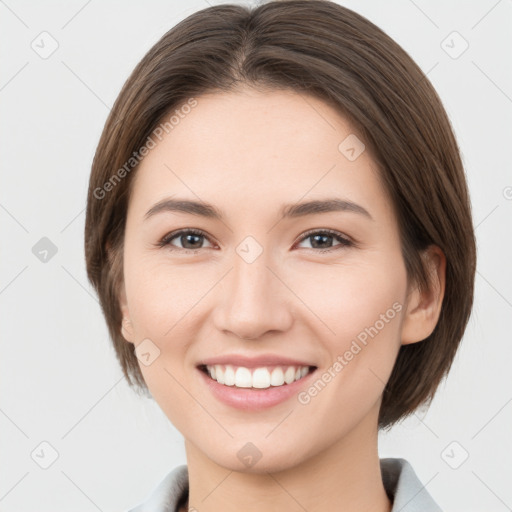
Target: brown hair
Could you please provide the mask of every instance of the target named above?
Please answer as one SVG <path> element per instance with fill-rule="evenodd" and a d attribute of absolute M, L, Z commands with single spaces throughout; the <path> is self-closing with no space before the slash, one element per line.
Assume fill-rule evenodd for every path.
<path fill-rule="evenodd" d="M 448 117 L 431 83 L 405 51 L 379 28 L 359 14 L 328 0 L 284 0 L 265 3 L 255 8 L 226 4 L 207 8 L 192 14 L 166 33 L 146 54 L 125 83 L 107 120 L 93 161 L 88 194 L 85 231 L 85 251 L 88 277 L 97 292 L 115 350 L 128 383 L 147 391 L 132 344 L 121 336 L 121 314 L 118 296 L 123 277 L 122 259 L 125 222 L 132 181 L 139 161 L 139 152 L 165 115 L 203 93 L 234 90 L 240 83 L 262 88 L 289 89 L 313 95 L 337 107 L 356 127 L 379 165 L 382 179 L 391 197 L 398 218 L 403 255 L 408 275 L 424 290 L 429 285 L 421 254 L 431 243 L 440 246 L 446 257 L 446 286 L 440 317 L 432 334 L 425 341 L 401 346 L 393 371 L 385 388 L 379 416 L 379 428 L 387 428 L 414 411 L 421 404 L 430 403 L 439 384 L 450 368 L 470 315 L 473 299 L 476 252 L 469 197 L 459 150 Z"/>

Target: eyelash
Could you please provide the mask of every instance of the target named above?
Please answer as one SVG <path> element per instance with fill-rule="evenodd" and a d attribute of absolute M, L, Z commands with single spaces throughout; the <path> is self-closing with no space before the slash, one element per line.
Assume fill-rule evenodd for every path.
<path fill-rule="evenodd" d="M 315 235 L 326 235 L 331 236 L 341 243 L 337 246 L 325 249 L 317 249 L 313 248 L 309 249 L 316 252 L 325 253 L 331 252 L 340 249 L 355 246 L 355 243 L 336 231 L 328 229 L 321 230 L 311 230 L 303 234 L 294 244 L 299 243 Z M 166 235 L 156 244 L 159 248 L 170 247 L 170 251 L 183 251 L 189 253 L 197 253 L 200 249 L 186 249 L 172 246 L 170 242 L 179 236 L 185 234 L 192 234 L 206 238 L 211 243 L 208 236 L 202 230 L 192 228 L 175 231 Z"/>

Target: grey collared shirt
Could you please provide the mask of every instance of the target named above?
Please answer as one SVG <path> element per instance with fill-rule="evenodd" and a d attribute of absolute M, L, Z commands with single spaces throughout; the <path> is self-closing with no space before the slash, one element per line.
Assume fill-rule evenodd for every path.
<path fill-rule="evenodd" d="M 392 512 L 442 512 L 418 478 L 409 462 L 402 458 L 386 458 L 380 460 L 383 483 L 388 496 L 393 503 Z M 172 470 L 154 489 L 146 499 L 128 512 L 178 512 L 178 505 L 187 499 L 189 487 L 187 465 L 181 465 Z"/>

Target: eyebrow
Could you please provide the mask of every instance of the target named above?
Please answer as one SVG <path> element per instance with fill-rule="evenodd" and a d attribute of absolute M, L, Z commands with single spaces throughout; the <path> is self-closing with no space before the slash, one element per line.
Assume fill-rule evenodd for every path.
<path fill-rule="evenodd" d="M 281 209 L 281 214 L 283 218 L 294 218 L 303 217 L 309 215 L 332 212 L 350 212 L 360 214 L 373 221 L 373 216 L 363 207 L 353 202 L 336 198 L 329 198 L 321 200 L 313 200 L 300 203 L 284 205 Z M 160 201 L 150 208 L 143 218 L 146 220 L 161 212 L 181 212 L 204 217 L 217 220 L 223 220 L 225 216 L 222 212 L 211 204 L 207 203 L 184 199 L 173 199 L 170 198 Z"/>

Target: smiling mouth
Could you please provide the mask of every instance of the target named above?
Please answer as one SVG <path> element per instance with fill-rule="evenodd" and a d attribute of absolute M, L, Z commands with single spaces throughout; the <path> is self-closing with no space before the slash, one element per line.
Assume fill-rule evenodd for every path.
<path fill-rule="evenodd" d="M 242 366 L 216 364 L 214 365 L 199 365 L 198 369 L 220 384 L 227 386 L 238 388 L 267 389 L 271 387 L 276 387 L 285 386 L 290 384 L 305 377 L 316 370 L 316 366 L 279 365 L 271 366 L 264 366 L 250 369 Z"/>

